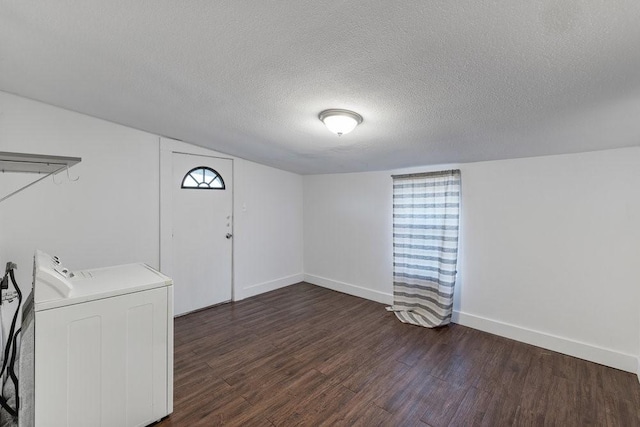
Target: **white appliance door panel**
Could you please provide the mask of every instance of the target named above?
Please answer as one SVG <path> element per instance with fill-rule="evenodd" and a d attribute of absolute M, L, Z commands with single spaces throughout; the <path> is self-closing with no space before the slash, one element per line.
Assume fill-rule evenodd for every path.
<path fill-rule="evenodd" d="M 36 426 L 142 426 L 147 425 L 167 415 L 167 383 L 168 375 L 167 338 L 168 318 L 167 301 L 168 291 L 166 287 L 42 311 L 36 312 L 35 337 L 35 418 Z"/>

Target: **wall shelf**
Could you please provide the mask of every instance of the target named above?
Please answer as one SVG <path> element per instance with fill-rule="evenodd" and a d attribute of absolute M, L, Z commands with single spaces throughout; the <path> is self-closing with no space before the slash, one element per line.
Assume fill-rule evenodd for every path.
<path fill-rule="evenodd" d="M 7 152 L 0 152 L 0 172 L 7 173 L 24 173 L 44 175 L 38 178 L 26 185 L 0 199 L 1 202 L 18 193 L 51 175 L 55 174 L 63 170 L 67 170 L 71 167 L 80 162 L 82 158 L 76 157 L 58 156 Z"/>

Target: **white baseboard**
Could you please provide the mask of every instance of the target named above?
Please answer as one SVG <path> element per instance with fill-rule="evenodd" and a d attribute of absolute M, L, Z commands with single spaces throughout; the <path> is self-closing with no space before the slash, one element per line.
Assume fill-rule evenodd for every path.
<path fill-rule="evenodd" d="M 640 382 L 640 360 L 637 356 L 624 353 L 534 330 L 454 310 L 452 321 L 458 324 L 508 338 L 607 366 L 637 374 Z M 304 281 L 312 284 L 359 297 L 390 305 L 393 303 L 393 294 L 373 290 L 347 283 L 309 274 L 304 274 Z"/>
<path fill-rule="evenodd" d="M 547 349 L 611 367 L 638 374 L 640 380 L 640 361 L 636 356 L 619 352 L 612 350 L 534 330 L 458 311 L 453 311 L 452 322 L 462 325 Z"/>
<path fill-rule="evenodd" d="M 304 274 L 304 281 L 316 285 L 340 292 L 355 296 L 389 305 L 393 304 L 393 294 L 381 292 L 350 284 L 318 276 L 308 274 Z"/>
<path fill-rule="evenodd" d="M 304 281 L 304 274 L 300 273 L 269 281 L 252 285 L 245 288 L 236 290 L 234 296 L 234 301 L 238 301 L 247 298 L 284 287 Z"/>

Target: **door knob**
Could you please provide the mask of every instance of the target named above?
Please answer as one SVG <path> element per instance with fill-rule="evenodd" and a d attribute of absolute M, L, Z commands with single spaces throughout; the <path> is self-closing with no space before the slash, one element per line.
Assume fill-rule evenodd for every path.
<path fill-rule="evenodd" d="M 229 239 L 233 236 L 232 235 L 231 233 L 227 233 L 225 237 L 228 239 Z"/>

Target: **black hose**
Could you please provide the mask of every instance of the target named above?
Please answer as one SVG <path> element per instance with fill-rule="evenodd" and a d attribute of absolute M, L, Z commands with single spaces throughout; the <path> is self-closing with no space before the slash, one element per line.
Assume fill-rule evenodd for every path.
<path fill-rule="evenodd" d="M 5 349 L 5 353 L 2 367 L 0 370 L 0 380 L 3 376 L 6 368 L 9 367 L 8 374 L 14 385 L 15 393 L 15 409 L 11 408 L 3 394 L 3 390 L 0 390 L 0 404 L 8 413 L 14 417 L 18 415 L 19 403 L 19 398 L 18 394 L 19 388 L 18 383 L 18 379 L 15 373 L 15 361 L 17 354 L 17 337 L 21 330 L 22 329 L 15 330 L 16 325 L 19 314 L 22 301 L 22 293 L 16 282 L 13 269 L 9 269 L 6 274 L 10 276 L 13 285 L 18 295 L 18 305 L 16 308 L 7 340 L 7 345 Z M 2 381 L 2 388 L 4 388 L 4 381 Z"/>
<path fill-rule="evenodd" d="M 14 409 L 10 407 L 7 401 L 4 397 L 5 396 L 0 395 L 0 406 L 9 414 L 14 417 L 18 416 L 17 410 Z"/>
<path fill-rule="evenodd" d="M 18 306 L 14 315 L 11 325 L 9 334 L 7 340 L 2 368 L 0 370 L 0 379 L 3 376 L 9 359 L 10 350 L 12 341 L 15 331 L 17 320 L 19 314 L 19 310 L 22 300 L 22 294 L 19 288 L 16 283 L 14 274 L 12 269 L 7 272 L 11 279 L 12 283 L 18 294 Z"/>
<path fill-rule="evenodd" d="M 14 384 L 15 394 L 15 403 L 16 413 L 20 406 L 19 389 L 19 383 L 18 378 L 15 372 L 15 364 L 17 353 L 17 344 L 18 336 L 21 331 L 20 327 L 15 333 L 13 340 L 13 344 L 10 365 L 9 363 L 8 369 L 8 373 L 11 379 Z"/>
<path fill-rule="evenodd" d="M 17 348 L 17 339 L 18 335 L 21 331 L 20 327 L 16 332 L 13 338 L 12 345 L 11 361 L 9 365 L 9 368 L 8 372 L 14 385 L 15 391 L 15 409 L 11 408 L 6 398 L 0 393 L 0 404 L 5 410 L 9 414 L 14 417 L 18 417 L 19 401 L 20 403 L 19 394 L 19 382 L 17 377 L 15 373 L 15 364 Z"/>

